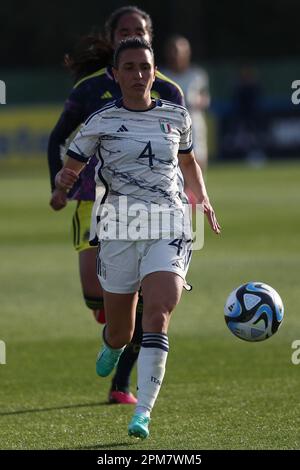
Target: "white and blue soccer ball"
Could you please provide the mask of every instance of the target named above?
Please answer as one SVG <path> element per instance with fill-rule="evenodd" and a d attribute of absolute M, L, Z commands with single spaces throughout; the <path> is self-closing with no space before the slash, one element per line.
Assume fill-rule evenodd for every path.
<path fill-rule="evenodd" d="M 224 308 L 225 320 L 228 327 L 231 332 L 238 337 L 246 341 L 255 342 L 264 340 L 270 337 L 276 333 L 282 323 L 284 314 L 284 308 L 283 303 L 277 291 L 267 284 L 260 282 L 250 282 L 240 286 L 233 291 L 228 297 Z"/>

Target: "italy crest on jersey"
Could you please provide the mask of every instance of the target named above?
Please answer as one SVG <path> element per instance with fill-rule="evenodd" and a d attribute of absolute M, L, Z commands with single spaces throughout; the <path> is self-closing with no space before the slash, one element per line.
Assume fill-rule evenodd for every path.
<path fill-rule="evenodd" d="M 169 134 L 171 131 L 171 126 L 169 122 L 167 120 L 159 119 L 160 125 L 161 130 L 166 134 Z"/>

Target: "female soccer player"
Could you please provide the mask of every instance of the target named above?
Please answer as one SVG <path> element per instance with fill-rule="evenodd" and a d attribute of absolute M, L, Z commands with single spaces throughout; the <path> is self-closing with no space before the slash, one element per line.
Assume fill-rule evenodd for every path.
<path fill-rule="evenodd" d="M 113 76 L 111 66 L 104 67 L 109 62 L 110 48 L 99 38 L 88 37 L 83 40 L 80 45 L 67 60 L 67 64 L 76 77 L 77 82 L 65 104 L 64 110 L 49 139 L 48 157 L 51 179 L 52 193 L 50 204 L 55 211 L 64 208 L 68 199 L 77 200 L 77 205 L 73 220 L 73 235 L 75 248 L 79 255 L 79 268 L 83 294 L 87 307 L 93 311 L 96 319 L 102 323 L 104 322 L 104 315 L 102 290 L 96 274 L 96 255 L 97 249 L 89 244 L 90 223 L 92 208 L 95 198 L 95 187 L 94 176 L 97 159 L 93 157 L 68 195 L 55 187 L 54 180 L 57 173 L 62 167 L 61 154 L 61 147 L 65 146 L 66 141 L 79 125 L 85 121 L 89 115 L 120 96 L 120 89 Z M 152 21 L 148 14 L 135 7 L 130 6 L 121 8 L 112 13 L 105 25 L 106 38 L 113 49 L 123 38 L 137 36 L 142 37 L 151 42 L 152 36 Z M 138 312 L 135 333 L 133 339 L 124 352 L 119 362 L 109 395 L 109 401 L 113 403 L 134 404 L 136 400 L 129 390 L 129 382 L 130 374 L 138 355 L 142 334 L 141 322 L 142 302 L 140 297 L 137 308 Z M 151 92 L 153 97 L 165 99 L 178 104 L 183 104 L 183 95 L 178 86 L 157 71 Z"/>
<path fill-rule="evenodd" d="M 180 299 L 190 258 L 190 240 L 184 232 L 180 241 L 172 236 L 172 227 L 169 239 L 164 238 L 167 229 L 165 225 L 156 227 L 159 236 L 147 227 L 153 208 L 160 208 L 177 224 L 183 221 L 185 200 L 178 169 L 179 165 L 185 180 L 203 207 L 209 223 L 215 233 L 220 233 L 220 227 L 208 198 L 200 167 L 196 162 L 192 149 L 191 120 L 185 108 L 163 100 L 152 100 L 151 90 L 155 77 L 154 57 L 151 45 L 141 38 L 132 38 L 121 42 L 115 52 L 113 73 L 122 90 L 122 98 L 108 105 L 88 118 L 67 151 L 68 158 L 64 167 L 56 177 L 56 187 L 65 191 L 71 188 L 90 157 L 96 153 L 100 159 L 96 170 L 100 181 L 104 179 L 108 190 L 107 209 L 110 214 L 100 228 L 101 240 L 98 264 L 98 274 L 103 290 L 106 318 L 107 323 L 103 334 L 104 346 L 98 356 L 96 367 L 98 375 L 105 377 L 114 369 L 125 347 L 131 340 L 133 333 L 138 292 L 141 286 L 144 300 L 142 344 L 138 359 L 138 400 L 135 412 L 128 428 L 129 435 L 145 439 L 149 434 L 150 414 L 159 392 L 164 375 L 169 346 L 167 333 L 171 314 Z M 137 202 L 145 215 L 139 219 L 140 230 L 144 229 L 142 239 L 136 239 L 129 234 L 133 211 Z M 126 206 L 120 203 L 126 198 Z"/>

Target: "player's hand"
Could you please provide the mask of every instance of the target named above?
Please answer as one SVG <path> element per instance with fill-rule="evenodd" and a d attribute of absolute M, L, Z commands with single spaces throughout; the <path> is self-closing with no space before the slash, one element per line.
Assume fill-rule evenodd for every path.
<path fill-rule="evenodd" d="M 76 181 L 77 181 L 78 177 L 77 173 L 73 170 L 69 168 L 63 167 L 57 174 L 55 178 L 55 182 L 56 188 L 65 191 L 70 190 Z"/>
<path fill-rule="evenodd" d="M 208 198 L 206 197 L 205 197 L 201 204 L 202 204 L 203 209 L 205 214 L 212 229 L 216 234 L 220 234 L 221 230 L 221 227 L 218 222 L 213 208 L 210 203 Z"/>
<path fill-rule="evenodd" d="M 59 189 L 55 189 L 52 194 L 50 201 L 50 206 L 56 211 L 60 210 L 66 206 L 67 204 L 67 196 L 66 192 Z"/>

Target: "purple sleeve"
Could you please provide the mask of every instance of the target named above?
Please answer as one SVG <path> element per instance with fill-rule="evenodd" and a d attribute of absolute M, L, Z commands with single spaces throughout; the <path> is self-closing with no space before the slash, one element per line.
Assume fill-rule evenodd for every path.
<path fill-rule="evenodd" d="M 50 135 L 48 143 L 48 162 L 52 192 L 55 188 L 55 177 L 57 173 L 63 166 L 61 158 L 61 146 L 64 146 L 67 139 L 71 134 L 84 120 L 83 113 L 83 107 L 81 103 L 80 94 L 78 94 L 75 88 L 65 103 L 63 111 L 56 125 Z"/>
<path fill-rule="evenodd" d="M 169 101 L 170 101 L 176 104 L 183 106 L 185 106 L 185 102 L 183 94 L 180 91 L 176 86 L 173 86 L 171 90 L 171 97 Z"/>
<path fill-rule="evenodd" d="M 177 104 L 181 106 L 185 106 L 185 102 L 183 94 L 180 88 L 173 82 L 168 79 L 168 77 L 162 74 L 158 74 L 152 88 L 153 92 L 158 94 L 161 99 Z"/>

